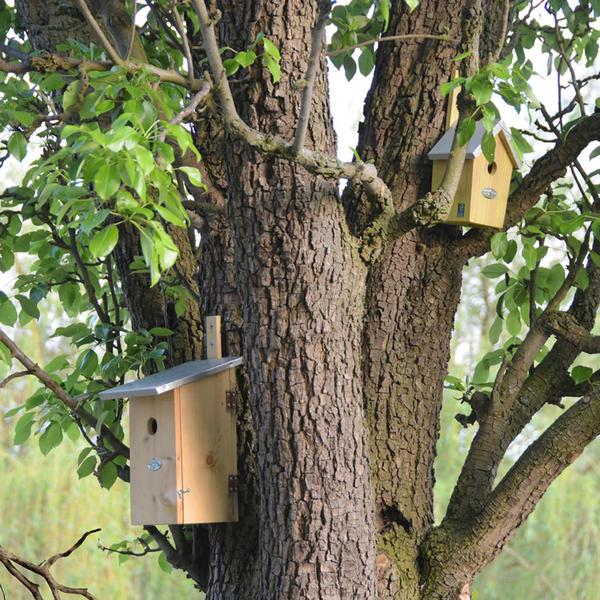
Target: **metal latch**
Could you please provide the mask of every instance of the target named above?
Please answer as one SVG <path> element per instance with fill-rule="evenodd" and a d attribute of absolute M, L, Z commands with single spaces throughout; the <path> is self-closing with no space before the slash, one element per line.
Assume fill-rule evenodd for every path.
<path fill-rule="evenodd" d="M 237 398 L 237 392 L 234 390 L 227 390 L 226 393 L 226 409 L 236 412 L 238 403 Z"/>
<path fill-rule="evenodd" d="M 185 488 L 187 489 L 181 489 L 177 490 L 177 494 L 179 498 L 183 498 L 183 495 L 191 492 L 191 489 L 189 488 Z"/>
<path fill-rule="evenodd" d="M 154 458 L 147 464 L 148 471 L 156 471 L 160 470 L 162 466 L 162 462 L 158 459 Z"/>
<path fill-rule="evenodd" d="M 229 493 L 237 493 L 239 488 L 238 477 L 237 475 L 229 475 L 228 479 Z"/>

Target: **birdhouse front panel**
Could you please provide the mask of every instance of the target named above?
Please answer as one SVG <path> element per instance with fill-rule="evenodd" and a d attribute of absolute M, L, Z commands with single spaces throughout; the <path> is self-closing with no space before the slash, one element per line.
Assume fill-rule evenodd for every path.
<path fill-rule="evenodd" d="M 177 444 L 181 437 L 180 430 L 181 426 L 179 388 L 160 395 L 136 398 L 130 404 L 130 475 L 131 521 L 134 525 L 173 523 L 181 523 L 183 518 L 183 500 L 178 491 L 182 486 L 182 470 L 181 451 Z"/>

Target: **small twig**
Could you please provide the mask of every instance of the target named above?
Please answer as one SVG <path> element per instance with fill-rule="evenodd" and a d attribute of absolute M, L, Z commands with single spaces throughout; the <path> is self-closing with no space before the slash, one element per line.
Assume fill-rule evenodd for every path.
<path fill-rule="evenodd" d="M 42 565 L 51 566 L 56 562 L 61 559 L 68 557 L 82 545 L 90 535 L 101 531 L 100 527 L 92 530 L 85 532 L 70 548 L 65 551 L 61 553 L 56 554 L 47 559 Z"/>
<path fill-rule="evenodd" d="M 183 48 L 183 52 L 186 58 L 188 65 L 188 78 L 193 81 L 194 77 L 194 71 L 193 60 L 185 25 L 179 13 L 177 5 L 175 5 L 172 11 L 177 29 L 182 39 Z"/>
<path fill-rule="evenodd" d="M 332 0 L 320 0 L 319 5 L 317 20 L 312 32 L 311 48 L 309 56 L 307 72 L 304 78 L 301 105 L 294 141 L 292 148 L 292 154 L 297 155 L 304 144 L 309 121 L 316 75 L 318 66 L 320 62 L 325 29 L 328 20 L 332 5 Z"/>
<path fill-rule="evenodd" d="M 91 12 L 86 1 L 87 0 L 75 0 L 75 1 L 83 15 L 85 19 L 93 30 L 112 61 L 117 65 L 122 66 L 125 64 L 118 52 L 112 45 L 104 33 L 102 29 Z"/>
<path fill-rule="evenodd" d="M 210 84 L 204 80 L 204 84 L 199 91 L 194 94 L 189 104 L 185 107 L 174 117 L 168 122 L 173 125 L 180 124 L 185 119 L 196 111 L 198 107 L 206 98 L 211 90 Z"/>
<path fill-rule="evenodd" d="M 4 388 L 11 380 L 21 377 L 29 375 L 30 373 L 29 371 L 25 370 L 26 371 L 21 371 L 15 372 L 7 376 L 4 380 L 0 382 L 0 389 Z"/>
<path fill-rule="evenodd" d="M 448 35 L 441 34 L 441 35 L 422 33 L 424 34 L 406 34 L 386 36 L 365 41 L 350 46 L 326 52 L 328 57 L 333 57 L 347 52 L 352 50 L 370 45 L 394 41 L 399 41 L 413 39 L 433 39 L 453 43 L 457 43 L 459 40 Z"/>

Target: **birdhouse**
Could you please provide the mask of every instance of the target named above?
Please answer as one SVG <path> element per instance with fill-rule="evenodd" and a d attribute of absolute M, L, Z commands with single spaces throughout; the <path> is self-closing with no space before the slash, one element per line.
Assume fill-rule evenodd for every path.
<path fill-rule="evenodd" d="M 131 519 L 133 525 L 210 523 L 238 521 L 235 368 L 243 362 L 241 357 L 232 357 L 192 361 L 100 393 L 100 399 L 128 398 L 130 407 L 130 473 Z"/>
<path fill-rule="evenodd" d="M 511 178 L 513 169 L 519 168 L 519 162 L 509 142 L 509 135 L 502 122 L 498 123 L 493 131 L 496 141 L 495 160 L 489 164 L 482 151 L 482 142 L 485 132 L 483 124 L 479 121 L 474 134 L 467 144 L 465 164 L 447 221 L 452 224 L 467 226 L 487 226 L 501 229 L 503 227 Z M 437 190 L 442 182 L 452 146 L 456 130 L 453 125 L 442 137 L 428 153 L 428 158 L 433 161 L 432 184 L 432 191 Z"/>

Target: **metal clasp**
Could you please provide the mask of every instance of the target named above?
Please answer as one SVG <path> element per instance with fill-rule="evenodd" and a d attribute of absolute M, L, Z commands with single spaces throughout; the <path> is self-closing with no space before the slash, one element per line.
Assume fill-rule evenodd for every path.
<path fill-rule="evenodd" d="M 184 494 L 192 492 L 191 491 L 190 487 L 185 489 L 181 489 L 177 490 L 177 494 L 179 498 L 183 498 Z"/>

